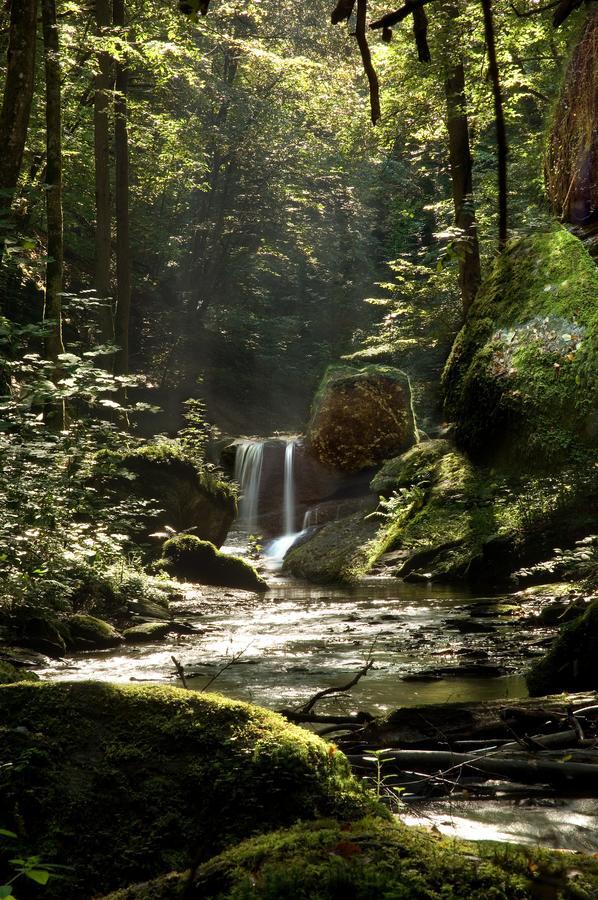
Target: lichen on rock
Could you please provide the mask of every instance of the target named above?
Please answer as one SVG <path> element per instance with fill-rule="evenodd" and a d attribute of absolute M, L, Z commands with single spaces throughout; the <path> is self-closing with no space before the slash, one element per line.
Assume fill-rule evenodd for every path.
<path fill-rule="evenodd" d="M 347 366 L 332 366 L 327 370 L 315 398 L 308 430 L 308 442 L 314 456 L 327 467 L 349 473 L 355 473 L 373 466 L 407 449 L 417 441 L 417 433 L 411 401 L 411 392 L 408 376 L 400 370 L 392 367 L 373 364 L 362 368 Z"/>

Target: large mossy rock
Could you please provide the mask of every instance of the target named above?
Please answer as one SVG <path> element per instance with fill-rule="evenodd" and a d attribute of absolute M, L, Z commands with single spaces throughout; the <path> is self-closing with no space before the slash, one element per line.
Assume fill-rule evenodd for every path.
<path fill-rule="evenodd" d="M 302 825 L 249 840 L 203 865 L 196 874 L 193 884 L 185 894 L 186 875 L 176 874 L 111 895 L 110 900 L 260 900 L 413 900 L 464 900 L 484 897 L 490 900 L 530 900 L 535 897 L 592 897 L 598 888 L 598 863 L 589 857 L 575 856 L 576 879 L 571 882 L 571 866 L 565 855 L 547 852 L 532 848 L 449 840 L 395 823 L 366 819 L 352 824 L 324 821 Z"/>
<path fill-rule="evenodd" d="M 268 583 L 259 576 L 254 567 L 240 558 L 220 552 L 214 545 L 190 535 L 180 535 L 165 542 L 163 549 L 163 555 L 160 565 L 168 572 L 176 577 L 197 583 L 242 589 L 251 591 L 264 592 L 268 590 Z"/>
<path fill-rule="evenodd" d="M 407 449 L 418 440 L 412 407 L 409 380 L 404 372 L 389 366 L 370 365 L 362 368 L 346 366 L 333 366 L 328 369 L 316 395 L 308 428 L 308 443 L 314 456 L 325 466 L 348 473 L 354 473 L 371 467 Z"/>
<path fill-rule="evenodd" d="M 496 261 L 490 275 L 482 285 L 465 324 L 455 342 L 443 376 L 447 413 L 455 422 L 457 444 L 477 458 L 535 468 L 557 466 L 579 450 L 592 450 L 598 446 L 598 275 L 598 270 L 580 240 L 561 227 L 511 242 Z"/>
<path fill-rule="evenodd" d="M 564 691 L 598 690 L 598 600 L 594 600 L 580 617 L 564 626 L 549 652 L 534 664 L 525 676 L 531 696 L 541 696 Z"/>
<path fill-rule="evenodd" d="M 49 862 L 71 866 L 64 880 L 52 879 L 44 890 L 46 900 L 82 900 L 177 869 L 183 870 L 195 859 L 205 859 L 249 835 L 320 816 L 361 817 L 371 804 L 351 777 L 345 757 L 328 744 L 273 713 L 241 703 L 171 687 L 127 687 L 97 683 L 37 683 L 0 686 L 0 825 L 24 836 L 22 845 L 11 846 L 12 855 L 37 853 Z M 7 879 L 0 857 L 0 883 Z"/>
<path fill-rule="evenodd" d="M 177 441 L 163 441 L 158 443 L 144 445 L 126 452 L 104 451 L 98 455 L 98 465 L 101 472 L 111 475 L 113 488 L 124 496 L 133 495 L 145 501 L 153 501 L 161 511 L 148 515 L 142 538 L 147 538 L 150 533 L 166 525 L 178 532 L 193 530 L 194 535 L 221 547 L 238 512 L 234 487 L 209 471 L 200 469 L 186 457 Z"/>

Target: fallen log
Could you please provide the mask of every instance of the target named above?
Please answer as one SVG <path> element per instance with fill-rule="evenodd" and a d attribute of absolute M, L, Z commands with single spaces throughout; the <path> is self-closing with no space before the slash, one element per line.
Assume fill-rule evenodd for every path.
<path fill-rule="evenodd" d="M 385 774 L 425 772 L 432 776 L 439 772 L 443 778 L 457 768 L 466 773 L 484 776 L 481 781 L 499 777 L 524 783 L 558 785 L 588 791 L 593 795 L 598 793 L 598 764 L 556 761 L 529 755 L 524 758 L 458 753 L 447 751 L 406 750 L 385 752 L 381 759 Z M 376 759 L 360 756 L 348 756 L 349 760 L 355 769 L 374 769 L 378 764 Z"/>

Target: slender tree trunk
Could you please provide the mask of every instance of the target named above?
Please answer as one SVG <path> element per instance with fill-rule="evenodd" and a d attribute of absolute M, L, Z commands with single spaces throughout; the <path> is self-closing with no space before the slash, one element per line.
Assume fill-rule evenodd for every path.
<path fill-rule="evenodd" d="M 481 281 L 481 270 L 475 211 L 472 192 L 472 163 L 469 128 L 466 106 L 464 67 L 462 61 L 451 66 L 445 78 L 445 87 L 451 180 L 455 214 L 455 223 L 461 234 L 456 244 L 459 257 L 459 279 L 463 310 L 467 313 L 475 297 Z"/>
<path fill-rule="evenodd" d="M 5 82 L 2 106 L 0 113 L 0 207 L 10 208 L 21 169 L 30 116 L 35 80 L 35 61 L 37 18 L 37 0 L 12 0 L 10 26 Z M 3 240 L 0 245 L 0 256 L 3 245 Z"/>
<path fill-rule="evenodd" d="M 114 329 L 110 273 L 111 251 L 111 203 L 110 180 L 110 130 L 109 126 L 110 92 L 112 85 L 112 57 L 107 51 L 100 51 L 98 55 L 98 73 L 95 80 L 94 107 L 95 196 L 96 202 L 95 265 L 95 286 L 98 297 L 103 305 L 100 322 L 100 335 L 102 343 L 112 343 L 114 339 Z M 95 0 L 96 23 L 97 33 L 101 36 L 112 23 L 111 6 L 110 0 Z"/>
<path fill-rule="evenodd" d="M 61 294 L 63 287 L 63 217 L 62 194 L 62 127 L 61 104 L 61 76 L 60 53 L 55 0 L 41 0 L 43 26 L 46 93 L 46 145 L 47 149 L 46 176 L 47 245 L 48 257 L 46 269 L 45 315 L 52 320 L 52 329 L 47 338 L 47 352 L 50 359 L 56 361 L 59 354 L 64 352 L 62 333 Z"/>
<path fill-rule="evenodd" d="M 508 234 L 508 202 L 507 195 L 508 189 L 507 166 L 508 148 L 502 96 L 496 50 L 494 21 L 493 17 L 492 0 L 481 0 L 484 18 L 484 24 L 490 75 L 493 90 L 498 164 L 499 223 L 499 247 L 503 248 L 507 240 Z"/>
<path fill-rule="evenodd" d="M 115 362 L 116 374 L 127 374 L 129 369 L 129 328 L 131 297 L 131 268 L 129 210 L 129 160 L 127 95 L 128 87 L 128 74 L 127 63 L 124 59 L 118 61 L 116 78 L 115 121 L 116 212 L 117 235 L 116 240 L 116 268 L 117 280 L 115 334 L 116 343 L 119 348 Z M 124 31 L 125 21 L 125 0 L 113 0 L 113 20 L 115 25 Z"/>

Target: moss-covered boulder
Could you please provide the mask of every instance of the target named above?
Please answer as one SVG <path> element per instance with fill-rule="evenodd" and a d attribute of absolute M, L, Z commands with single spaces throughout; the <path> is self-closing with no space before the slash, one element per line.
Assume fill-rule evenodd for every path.
<path fill-rule="evenodd" d="M 39 681 L 38 676 L 34 673 L 24 668 L 18 667 L 4 660 L 0 660 L 0 684 L 10 684 L 23 681 Z"/>
<path fill-rule="evenodd" d="M 91 615 L 81 613 L 70 616 L 67 622 L 71 637 L 70 646 L 76 650 L 88 650 L 113 648 L 123 643 L 123 636 L 110 624 Z"/>
<path fill-rule="evenodd" d="M 291 575 L 318 583 L 351 582 L 368 571 L 375 557 L 373 545 L 381 523 L 374 518 L 369 518 L 360 512 L 326 524 L 311 534 L 306 535 L 305 539 L 291 548 L 284 558 L 283 570 Z"/>
<path fill-rule="evenodd" d="M 449 441 L 440 439 L 420 442 L 405 453 L 388 460 L 375 475 L 371 482 L 371 490 L 377 495 L 388 497 L 396 490 L 416 484 L 423 485 L 435 480 L 437 465 L 440 459 L 453 449 Z"/>
<path fill-rule="evenodd" d="M 162 639 L 168 634 L 173 626 L 168 622 L 149 622 L 133 626 L 124 630 L 123 635 L 125 642 L 133 644 L 146 643 Z"/>
<path fill-rule="evenodd" d="M 521 466 L 548 468 L 569 459 L 576 451 L 598 447 L 598 303 L 598 270 L 581 241 L 561 227 L 511 242 L 495 262 L 492 272 L 482 285 L 465 324 L 455 342 L 443 376 L 447 414 L 455 421 L 457 444 L 476 457 Z"/>
<path fill-rule="evenodd" d="M 22 835 L 22 842 L 10 850 L 12 855 L 37 853 L 49 862 L 71 866 L 63 880 L 51 879 L 44 891 L 46 900 L 84 900 L 176 869 L 183 870 L 195 859 L 205 859 L 246 836 L 319 816 L 360 817 L 371 805 L 350 775 L 347 759 L 325 742 L 268 711 L 215 696 L 167 687 L 127 687 L 97 683 L 37 683 L 0 686 L 0 805 L 3 827 Z M 6 880 L 0 855 L 0 884 Z"/>
<path fill-rule="evenodd" d="M 198 583 L 243 589 L 252 591 L 263 592 L 268 590 L 268 583 L 259 576 L 254 567 L 240 558 L 222 553 L 212 544 L 190 535 L 180 535 L 165 542 L 163 549 L 163 556 L 160 562 L 161 567 L 176 577 Z"/>
<path fill-rule="evenodd" d="M 411 402 L 409 379 L 404 372 L 389 366 L 370 365 L 362 368 L 346 366 L 333 366 L 328 369 L 316 395 L 308 428 L 308 443 L 314 456 L 324 465 L 348 473 L 360 472 L 406 450 L 418 440 Z"/>
<path fill-rule="evenodd" d="M 176 441 L 164 441 L 157 443 L 142 445 L 127 452 L 102 451 L 97 458 L 98 470 L 109 479 L 115 492 L 128 496 L 132 494 L 145 501 L 152 501 L 161 511 L 149 513 L 140 538 L 146 539 L 150 533 L 168 525 L 176 531 L 193 530 L 195 535 L 220 547 L 225 540 L 237 512 L 236 494 L 232 485 L 206 469 L 200 469 L 189 459 Z"/>
<path fill-rule="evenodd" d="M 531 696 L 540 696 L 565 691 L 577 691 L 598 689 L 598 600 L 594 600 L 581 616 L 564 626 L 552 647 L 547 654 L 535 663 L 525 676 Z"/>
<path fill-rule="evenodd" d="M 395 823 L 367 819 L 353 824 L 324 821 L 302 825 L 249 840 L 203 865 L 196 874 L 193 884 L 184 894 L 187 875 L 174 875 L 112 895 L 110 900 L 203 900 L 365 900 L 380 898 L 390 900 L 460 900 L 485 897 L 489 900 L 530 900 L 535 897 L 592 897 L 598 888 L 598 863 L 589 857 L 575 856 L 575 878 L 571 879 L 571 866 L 565 855 L 546 852 L 537 849 L 449 840 Z"/>

